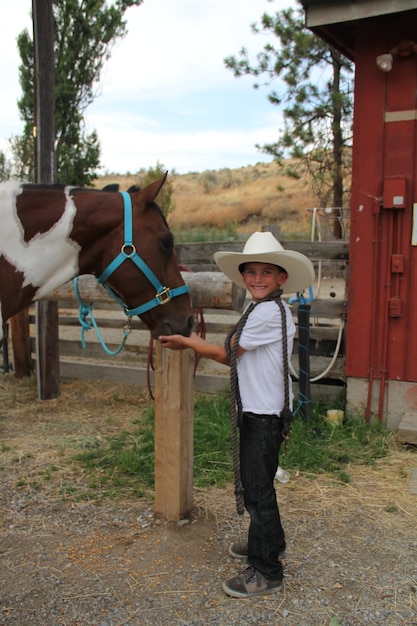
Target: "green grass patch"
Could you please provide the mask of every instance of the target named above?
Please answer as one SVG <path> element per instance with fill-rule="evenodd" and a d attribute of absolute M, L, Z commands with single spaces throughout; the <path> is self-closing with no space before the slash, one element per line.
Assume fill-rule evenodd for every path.
<path fill-rule="evenodd" d="M 114 494 L 126 488 L 134 488 L 138 494 L 154 488 L 154 408 L 152 404 L 146 409 L 140 420 L 136 420 L 131 431 L 124 430 L 115 437 L 105 439 L 97 446 L 84 450 L 75 456 L 75 461 L 80 462 L 89 473 L 94 476 L 90 481 L 90 488 Z M 197 397 L 194 414 L 194 485 L 198 487 L 206 487 L 213 484 L 222 485 L 232 478 L 231 449 L 231 438 L 229 422 L 229 401 L 227 395 Z"/>
<path fill-rule="evenodd" d="M 310 421 L 297 417 L 294 421 L 288 448 L 282 450 L 280 461 L 281 465 L 287 469 L 297 470 L 307 474 L 328 473 L 333 473 L 343 482 L 349 482 L 348 469 L 350 465 L 374 465 L 376 460 L 387 455 L 392 446 L 392 433 L 378 423 L 371 425 L 366 423 L 363 419 L 355 418 L 348 419 L 340 426 L 336 426 L 327 421 L 325 417 L 328 407 L 314 407 Z"/>
<path fill-rule="evenodd" d="M 233 478 L 231 447 L 231 434 L 229 414 L 230 406 L 228 395 L 220 394 L 216 396 L 199 396 L 196 401 L 194 417 L 194 484 L 198 487 L 204 487 L 215 484 L 221 486 Z"/>
<path fill-rule="evenodd" d="M 357 464 L 373 464 L 378 459 L 388 454 L 393 435 L 379 424 L 370 425 L 359 419 L 348 419 L 340 426 L 334 426 L 325 419 L 327 406 L 315 406 L 311 419 L 306 421 L 299 417 L 294 420 L 292 433 L 287 449 L 281 451 L 280 463 L 284 468 L 308 474 L 329 473 L 342 482 L 349 482 L 349 466 Z M 154 408 L 152 404 L 144 412 L 141 417 L 132 424 L 132 429 L 120 432 L 117 436 L 105 439 L 97 446 L 82 451 L 75 458 L 90 474 L 89 489 L 105 497 L 119 495 L 126 490 L 139 496 L 154 488 Z M 202 488 L 212 485 L 222 486 L 233 479 L 230 423 L 229 416 L 229 399 L 227 394 L 205 395 L 199 394 L 196 398 L 194 417 L 194 486 Z M 66 492 L 71 491 L 68 484 Z"/>

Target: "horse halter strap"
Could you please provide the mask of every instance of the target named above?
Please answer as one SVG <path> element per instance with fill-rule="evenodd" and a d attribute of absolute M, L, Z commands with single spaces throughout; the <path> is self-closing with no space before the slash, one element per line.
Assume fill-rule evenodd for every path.
<path fill-rule="evenodd" d="M 168 303 L 172 298 L 189 292 L 189 287 L 185 285 L 172 289 L 164 287 L 146 263 L 141 258 L 137 253 L 133 240 L 132 213 L 132 203 L 130 195 L 126 192 L 120 192 L 124 201 L 124 242 L 118 255 L 107 267 L 97 279 L 97 282 L 103 285 L 111 296 L 118 302 L 128 316 L 140 315 L 160 305 Z M 146 303 L 132 309 L 128 309 L 122 301 L 107 283 L 108 277 L 127 260 L 131 260 L 147 278 L 156 289 L 156 294 L 154 298 Z"/>

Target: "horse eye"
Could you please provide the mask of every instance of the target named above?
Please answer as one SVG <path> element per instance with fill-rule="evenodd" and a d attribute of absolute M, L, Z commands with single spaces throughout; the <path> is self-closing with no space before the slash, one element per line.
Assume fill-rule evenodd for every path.
<path fill-rule="evenodd" d="M 161 246 L 164 253 L 168 255 L 172 254 L 172 252 L 174 248 L 174 239 L 172 235 L 168 236 L 163 239 L 161 239 Z"/>

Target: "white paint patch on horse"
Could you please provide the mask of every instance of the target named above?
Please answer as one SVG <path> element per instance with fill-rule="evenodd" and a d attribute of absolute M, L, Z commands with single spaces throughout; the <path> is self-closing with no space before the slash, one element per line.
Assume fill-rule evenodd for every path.
<path fill-rule="evenodd" d="M 0 253 L 25 276 L 23 286 L 32 285 L 37 289 L 35 299 L 39 299 L 78 274 L 79 268 L 78 262 L 80 246 L 69 238 L 76 212 L 76 206 L 70 194 L 72 188 L 66 186 L 64 190 L 66 199 L 65 210 L 61 217 L 48 232 L 38 234 L 28 242 L 24 242 L 24 232 L 16 210 L 16 198 L 23 191 L 20 183 L 13 181 L 0 185 Z"/>

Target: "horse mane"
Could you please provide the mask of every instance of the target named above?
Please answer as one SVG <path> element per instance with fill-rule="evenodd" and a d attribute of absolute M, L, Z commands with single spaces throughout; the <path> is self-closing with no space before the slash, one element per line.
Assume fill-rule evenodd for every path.
<path fill-rule="evenodd" d="M 32 188 L 57 189 L 63 189 L 69 185 L 57 182 L 55 183 L 24 183 L 24 187 L 28 189 Z M 90 191 L 94 192 L 99 191 L 103 191 L 112 193 L 119 192 L 120 186 L 118 183 L 110 183 L 107 184 L 99 190 L 93 188 L 83 187 L 75 187 L 74 189 L 85 191 Z M 136 184 L 129 186 L 127 193 L 136 193 L 140 191 L 141 187 Z"/>
<path fill-rule="evenodd" d="M 84 192 L 101 192 L 114 193 L 119 192 L 120 186 L 118 183 L 109 183 L 100 189 L 77 187 L 72 188 L 75 193 Z M 39 184 L 33 183 L 24 183 L 25 189 L 36 188 L 53 189 L 60 190 L 64 189 L 67 185 L 60 183 L 43 183 Z M 139 192 L 142 188 L 137 184 L 133 184 L 126 190 L 130 194 Z M 160 213 L 166 226 L 169 228 L 166 218 L 158 204 L 154 201 L 151 205 L 155 206 Z"/>
<path fill-rule="evenodd" d="M 65 183 L 55 182 L 57 183 L 24 183 L 24 187 L 27 189 L 35 188 L 38 189 L 53 189 L 60 190 L 72 185 L 63 184 Z M 120 187 L 119 183 L 111 183 L 106 185 L 100 190 L 94 188 L 82 187 L 74 187 L 74 189 L 78 190 L 95 192 L 99 191 L 112 192 L 118 192 Z M 135 191 L 139 190 L 139 188 L 136 188 Z"/>

